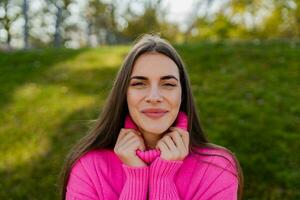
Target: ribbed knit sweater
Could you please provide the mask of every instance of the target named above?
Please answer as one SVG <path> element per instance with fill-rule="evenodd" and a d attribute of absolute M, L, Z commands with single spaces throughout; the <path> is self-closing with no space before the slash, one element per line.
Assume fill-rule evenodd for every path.
<path fill-rule="evenodd" d="M 80 159 L 75 162 L 71 170 L 67 185 L 66 200 L 147 200 L 209 200 L 236 200 L 238 187 L 237 169 L 234 161 L 232 155 L 225 151 L 221 150 L 206 148 L 197 148 L 197 152 L 214 155 L 207 156 L 191 153 L 182 160 L 164 160 L 151 149 L 143 152 L 145 154 L 140 157 L 149 165 L 141 167 L 136 167 L 125 165 L 111 149 L 102 149 L 92 150 L 83 155 Z"/>

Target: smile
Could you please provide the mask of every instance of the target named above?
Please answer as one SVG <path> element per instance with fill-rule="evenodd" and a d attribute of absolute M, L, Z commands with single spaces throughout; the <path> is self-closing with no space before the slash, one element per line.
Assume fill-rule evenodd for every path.
<path fill-rule="evenodd" d="M 156 112 L 158 113 L 152 112 L 144 112 L 146 113 L 142 113 L 144 114 L 148 117 L 153 119 L 157 119 L 162 117 L 168 112 Z"/>

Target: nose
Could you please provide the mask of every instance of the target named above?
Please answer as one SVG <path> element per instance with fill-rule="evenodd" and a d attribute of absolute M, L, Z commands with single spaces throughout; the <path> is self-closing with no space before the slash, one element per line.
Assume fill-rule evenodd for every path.
<path fill-rule="evenodd" d="M 150 92 L 148 96 L 147 94 L 146 100 L 145 98 L 146 102 L 151 103 L 156 102 L 160 102 L 162 101 L 162 97 L 161 97 L 157 88 L 156 87 L 152 87 Z"/>

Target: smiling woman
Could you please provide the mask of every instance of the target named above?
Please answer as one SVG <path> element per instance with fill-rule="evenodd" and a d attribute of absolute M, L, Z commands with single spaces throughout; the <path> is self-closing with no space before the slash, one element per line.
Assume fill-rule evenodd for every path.
<path fill-rule="evenodd" d="M 166 199 L 174 200 L 185 199 L 217 200 L 221 199 L 234 200 L 242 198 L 243 178 L 242 171 L 238 161 L 233 153 L 226 148 L 210 143 L 207 139 L 201 126 L 191 90 L 191 85 L 183 61 L 170 43 L 156 35 L 144 35 L 135 44 L 125 59 L 118 73 L 109 96 L 93 129 L 76 144 L 70 152 L 61 173 L 61 199 L 101 200 L 108 199 L 149 199 L 153 200 Z"/>
<path fill-rule="evenodd" d="M 127 101 L 129 112 L 131 116 L 138 126 L 144 138 L 147 148 L 155 148 L 156 144 L 163 134 L 172 124 L 175 120 L 179 111 L 181 100 L 181 85 L 179 79 L 179 71 L 175 62 L 167 56 L 163 54 L 155 52 L 143 53 L 136 61 L 134 65 L 132 75 L 130 79 L 131 81 L 127 91 Z M 158 116 L 160 116 L 154 122 L 153 117 Z"/>

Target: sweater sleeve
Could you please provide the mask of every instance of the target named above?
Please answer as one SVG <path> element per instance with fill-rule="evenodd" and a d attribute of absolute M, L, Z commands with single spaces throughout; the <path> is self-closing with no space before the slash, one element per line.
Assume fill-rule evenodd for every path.
<path fill-rule="evenodd" d="M 174 176 L 181 166 L 183 162 L 182 160 L 167 160 L 163 159 L 159 156 L 152 162 L 150 166 L 149 183 L 149 200 L 179 200 L 181 199 L 178 193 L 174 180 Z"/>
<path fill-rule="evenodd" d="M 146 200 L 147 198 L 148 186 L 149 168 L 148 166 L 138 167 L 129 166 L 123 163 L 122 166 L 124 170 L 126 176 L 126 180 L 123 188 L 120 195 L 120 200 L 129 200 L 127 199 L 134 200 Z"/>

